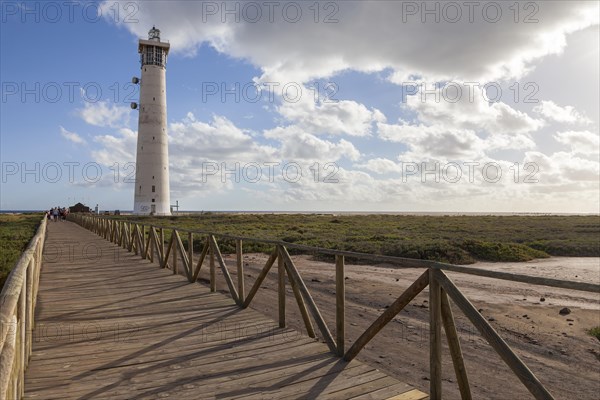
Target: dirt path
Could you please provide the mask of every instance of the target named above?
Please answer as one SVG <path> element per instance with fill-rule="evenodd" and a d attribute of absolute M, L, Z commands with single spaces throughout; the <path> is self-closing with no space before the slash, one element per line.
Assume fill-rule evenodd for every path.
<path fill-rule="evenodd" d="M 600 341 L 586 334 L 587 329 L 600 324 L 600 294 L 587 293 L 542 287 L 451 273 L 450 277 L 512 347 L 557 399 L 597 399 L 600 391 Z M 359 355 L 360 359 L 427 392 L 429 388 L 428 375 L 428 294 L 426 289 L 372 341 Z M 421 274 L 422 270 L 399 270 L 385 266 L 347 265 L 346 296 L 347 348 L 392 301 Z M 479 399 L 524 399 L 532 397 L 516 377 L 458 309 L 453 308 L 474 398 Z M 554 258 L 530 263 L 475 264 L 477 267 L 567 279 L 600 282 L 600 263 L 599 259 Z M 332 264 L 313 260 L 307 256 L 294 256 L 298 269 L 333 333 L 335 328 L 335 285 Z M 276 268 L 272 269 L 251 306 L 277 320 Z M 449 353 L 445 345 L 443 357 L 444 399 L 460 399 Z M 268 257 L 261 254 L 246 254 L 245 259 L 246 291 L 250 288 Z M 304 329 L 291 289 L 288 284 L 287 311 L 287 323 L 298 329 Z M 235 256 L 225 256 L 229 269 L 235 280 Z M 561 316 L 558 311 L 567 305 L 572 311 L 571 315 Z M 219 277 L 218 290 L 227 290 L 224 280 Z M 204 268 L 200 278 L 206 279 L 208 271 Z"/>

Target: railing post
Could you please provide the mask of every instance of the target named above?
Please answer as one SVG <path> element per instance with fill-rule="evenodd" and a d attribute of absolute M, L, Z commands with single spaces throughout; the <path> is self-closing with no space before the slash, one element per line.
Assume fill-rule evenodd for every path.
<path fill-rule="evenodd" d="M 128 228 L 127 244 L 127 248 L 130 253 L 131 251 L 132 253 L 134 240 L 134 225 L 131 221 L 127 224 Z"/>
<path fill-rule="evenodd" d="M 279 327 L 283 329 L 286 325 L 285 314 L 285 302 L 286 298 L 285 293 L 285 268 L 284 261 L 283 257 L 279 256 L 278 259 L 278 298 L 279 320 Z M 282 246 L 278 246 L 279 255 L 281 254 Z"/>
<path fill-rule="evenodd" d="M 26 280 L 24 279 L 22 283 L 21 293 L 18 304 L 18 311 L 17 309 L 18 317 L 19 340 L 20 342 L 18 348 L 16 349 L 17 353 L 18 365 L 17 377 L 18 381 L 18 397 L 21 398 L 24 396 L 24 378 L 25 370 L 26 338 L 26 315 L 27 289 Z"/>
<path fill-rule="evenodd" d="M 210 274 L 210 291 L 212 292 L 216 292 L 216 273 L 215 260 L 215 256 L 213 248 L 209 245 L 210 257 L 210 262 L 209 266 Z M 210 243 L 211 238 L 209 235 L 209 243 Z"/>
<path fill-rule="evenodd" d="M 442 320 L 447 339 L 448 344 L 455 371 L 456 378 L 461 396 L 461 400 L 472 400 L 472 397 L 467 372 L 465 366 L 461 348 L 451 307 L 446 293 L 442 288 L 441 293 L 441 302 Z"/>
<path fill-rule="evenodd" d="M 344 355 L 345 331 L 345 270 L 344 272 L 345 264 L 344 256 L 340 255 L 335 255 L 336 263 L 336 335 L 337 353 L 340 357 Z"/>
<path fill-rule="evenodd" d="M 36 244 L 29 263 L 25 274 L 27 294 L 26 299 L 26 322 L 25 324 L 26 340 L 25 364 L 27 365 L 30 356 L 32 352 L 33 317 L 34 313 L 33 305 L 34 297 L 33 293 L 34 287 L 33 280 L 36 263 L 35 257 L 37 244 Z"/>
<path fill-rule="evenodd" d="M 144 224 L 141 224 L 140 231 L 141 238 L 140 251 L 141 257 L 142 259 L 146 259 L 146 235 L 145 233 L 146 229 Z"/>
<path fill-rule="evenodd" d="M 172 260 L 173 265 L 172 267 L 173 273 L 175 276 L 178 272 L 177 257 L 178 248 L 177 243 L 178 232 L 174 229 L 173 228 L 172 235 L 172 241 L 171 239 L 172 245 L 172 252 L 173 262 Z"/>
<path fill-rule="evenodd" d="M 441 320 L 441 292 L 439 283 L 436 279 L 433 267 L 429 271 L 429 301 L 430 323 L 430 400 L 442 400 L 442 380 L 441 355 L 442 351 L 441 330 L 442 321 Z"/>
<path fill-rule="evenodd" d="M 161 265 L 166 266 L 167 262 L 166 255 L 165 256 L 164 237 L 164 228 L 160 228 L 160 243 L 161 261 Z"/>
<path fill-rule="evenodd" d="M 119 241 L 120 247 L 124 248 L 126 238 L 127 226 L 126 227 L 127 223 L 125 221 L 121 221 L 123 222 L 120 222 L 121 228 L 121 233 Z"/>
<path fill-rule="evenodd" d="M 194 269 L 193 256 L 193 234 L 192 232 L 188 232 L 188 260 L 189 272 L 189 276 L 188 278 L 191 283 Z"/>
<path fill-rule="evenodd" d="M 155 253 L 154 249 L 155 245 L 154 246 L 155 241 L 153 239 L 154 234 L 155 230 L 152 226 L 149 227 L 148 238 L 149 251 L 150 261 L 152 263 L 154 263 L 154 253 Z"/>
<path fill-rule="evenodd" d="M 242 240 L 237 239 L 236 242 L 236 259 L 237 267 L 238 289 L 238 296 L 240 303 L 240 305 L 244 303 L 245 297 L 244 277 L 243 254 Z"/>

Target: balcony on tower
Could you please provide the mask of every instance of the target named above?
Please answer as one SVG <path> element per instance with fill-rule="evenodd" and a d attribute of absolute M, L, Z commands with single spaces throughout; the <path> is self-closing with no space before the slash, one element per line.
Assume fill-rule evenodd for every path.
<path fill-rule="evenodd" d="M 160 31 L 154 27 L 149 32 L 147 40 L 139 39 L 138 52 L 140 55 L 141 66 L 153 65 L 166 68 L 166 61 L 170 46 L 169 42 L 160 42 Z"/>

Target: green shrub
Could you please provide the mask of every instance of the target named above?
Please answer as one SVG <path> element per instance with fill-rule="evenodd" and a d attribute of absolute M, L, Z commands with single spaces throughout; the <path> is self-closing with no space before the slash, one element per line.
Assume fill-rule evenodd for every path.
<path fill-rule="evenodd" d="M 600 340 L 600 326 L 597 326 L 588 330 L 588 334 L 595 337 L 599 340 Z"/>
<path fill-rule="evenodd" d="M 472 255 L 476 259 L 488 261 L 497 261 L 512 262 L 527 261 L 538 258 L 546 258 L 550 256 L 544 252 L 519 243 L 510 243 L 488 242 L 473 240 L 462 241 L 459 247 L 461 247 Z"/>

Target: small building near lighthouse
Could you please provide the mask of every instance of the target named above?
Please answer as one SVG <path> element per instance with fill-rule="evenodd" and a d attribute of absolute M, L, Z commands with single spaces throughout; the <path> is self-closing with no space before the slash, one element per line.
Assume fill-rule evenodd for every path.
<path fill-rule="evenodd" d="M 160 31 L 154 27 L 149 32 L 148 40 L 140 38 L 138 48 L 141 65 L 141 78 L 134 77 L 132 82 L 140 85 L 139 103 L 132 103 L 132 108 L 139 110 L 138 133 L 136 159 L 136 173 L 134 197 L 134 214 L 149 215 L 171 215 L 168 151 L 167 116 L 166 93 L 166 62 L 170 46 L 169 42 L 162 42 L 160 38 Z"/>

